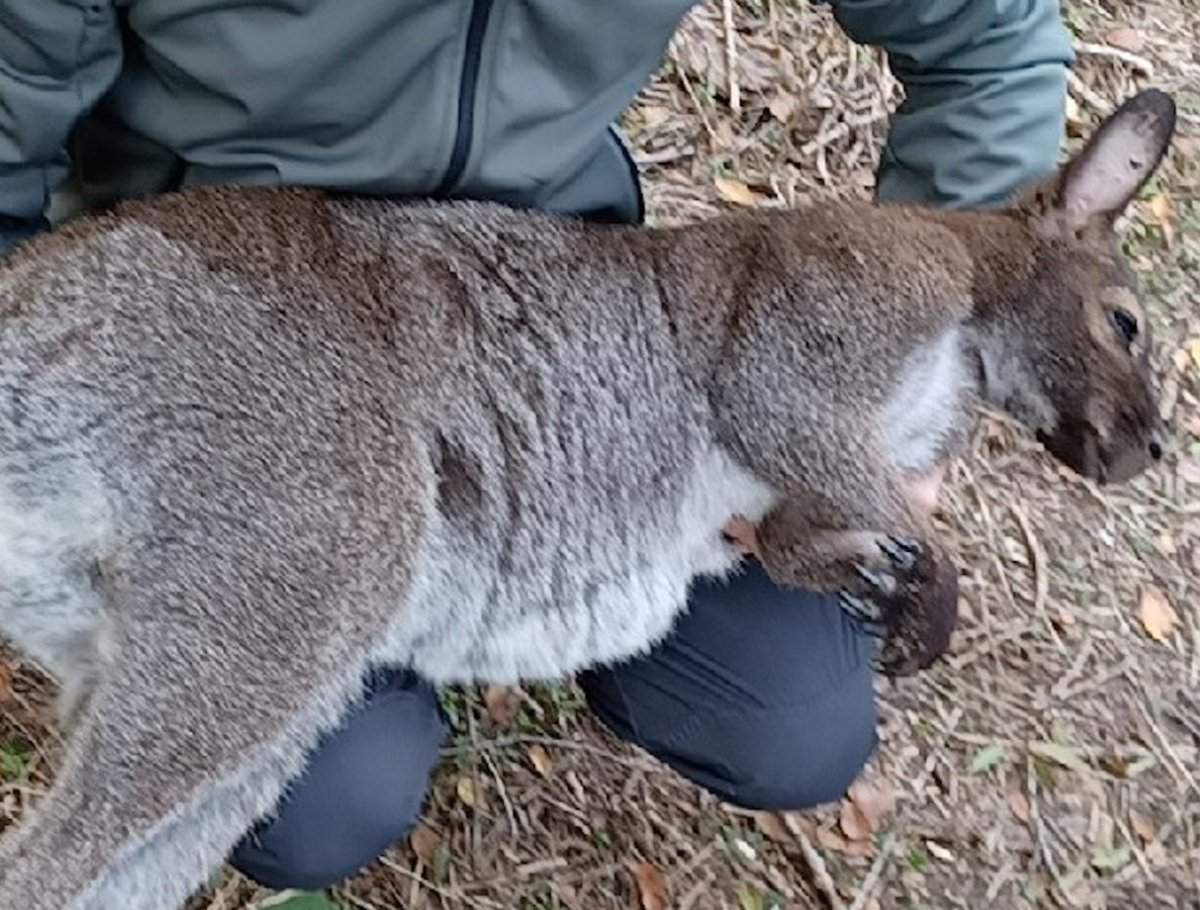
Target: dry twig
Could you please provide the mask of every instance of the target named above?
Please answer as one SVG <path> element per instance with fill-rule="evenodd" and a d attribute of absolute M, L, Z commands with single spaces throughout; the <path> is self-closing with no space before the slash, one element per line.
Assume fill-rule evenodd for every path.
<path fill-rule="evenodd" d="M 1048 580 L 1045 551 L 1033 530 L 1029 520 L 1020 504 L 1014 501 L 1010 507 L 1020 527 L 1029 551 L 1035 579 L 1034 611 L 1042 620 L 1049 634 L 1061 653 L 1066 654 L 1066 648 L 1049 617 L 1046 608 Z"/>
<path fill-rule="evenodd" d="M 886 836 L 872 865 L 860 887 L 850 910 L 864 910 L 881 876 L 886 863 L 894 850 L 897 841 L 894 832 L 889 832 Z"/>
<path fill-rule="evenodd" d="M 1119 48 L 1106 45 L 1084 42 L 1075 42 L 1075 49 L 1078 54 L 1114 58 L 1128 65 L 1150 79 L 1154 78 L 1155 72 L 1153 64 L 1144 57 L 1135 53 Z"/>
<path fill-rule="evenodd" d="M 736 35 L 736 30 L 734 25 L 733 0 L 723 0 L 724 29 L 726 45 L 726 57 L 728 76 L 728 85 L 730 108 L 736 115 L 741 113 L 741 96 L 737 73 L 738 69 Z"/>
<path fill-rule="evenodd" d="M 780 816 L 788 830 L 796 840 L 813 875 L 814 882 L 827 900 L 831 910 L 844 910 L 844 905 L 824 861 L 796 819 L 790 813 L 784 813 Z"/>

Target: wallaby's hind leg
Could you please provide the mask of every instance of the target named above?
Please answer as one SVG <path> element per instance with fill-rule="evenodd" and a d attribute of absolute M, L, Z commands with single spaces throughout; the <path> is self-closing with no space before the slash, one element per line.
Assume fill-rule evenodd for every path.
<path fill-rule="evenodd" d="M 115 559 L 108 585 L 113 621 L 112 657 L 70 737 L 64 763 L 50 792 L 29 818 L 0 844 L 0 906 L 45 910 L 175 910 L 220 862 L 252 823 L 276 803 L 286 782 L 300 770 L 306 750 L 322 731 L 336 723 L 357 692 L 374 648 L 408 595 L 421 529 L 422 491 L 403 470 L 366 496 L 360 485 L 331 486 L 319 504 L 274 497 L 267 506 L 214 492 L 207 504 L 224 521 L 171 529 L 142 552 Z"/>

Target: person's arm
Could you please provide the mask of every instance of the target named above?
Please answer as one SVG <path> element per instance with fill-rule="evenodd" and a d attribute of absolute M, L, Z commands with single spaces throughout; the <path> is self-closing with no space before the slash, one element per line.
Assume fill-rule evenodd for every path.
<path fill-rule="evenodd" d="M 73 127 L 111 85 L 120 70 L 121 42 L 113 0 L 3 0 L 0 4 L 0 255 L 46 225 L 45 212 L 50 195 L 60 184 L 70 169 L 65 144 Z"/>
<path fill-rule="evenodd" d="M 877 195 L 884 202 L 914 202 L 955 208 L 1002 205 L 1024 184 L 1054 169 L 1064 130 L 1067 69 L 1073 61 L 1070 37 L 1061 18 L 1058 0 L 830 0 L 836 20 L 853 40 L 885 49 L 893 71 L 906 89 L 906 99 L 896 114 L 879 168 Z"/>

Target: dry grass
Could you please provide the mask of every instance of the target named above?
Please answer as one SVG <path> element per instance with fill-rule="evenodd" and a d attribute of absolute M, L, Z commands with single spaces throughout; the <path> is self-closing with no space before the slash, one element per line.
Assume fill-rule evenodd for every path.
<path fill-rule="evenodd" d="M 1023 433 L 998 417 L 983 420 L 970 453 L 953 467 L 940 519 L 960 554 L 964 615 L 951 658 L 923 677 L 880 689 L 882 745 L 864 777 L 897 794 L 897 809 L 865 843 L 844 838 L 836 805 L 785 819 L 757 818 L 723 805 L 597 727 L 570 688 L 532 690 L 512 728 L 496 730 L 477 692 L 448 693 L 460 722 L 430 794 L 423 834 L 394 850 L 336 893 L 347 908 L 517 908 L 527 910 L 640 907 L 632 867 L 647 862 L 663 872 L 672 908 L 945 907 L 1196 907 L 1200 902 L 1200 617 L 1195 606 L 1200 559 L 1200 355 L 1188 347 L 1200 334 L 1200 18 L 1191 0 L 1100 2 L 1066 5 L 1082 51 L 1070 88 L 1077 132 L 1149 79 L 1179 94 L 1182 138 L 1151 194 L 1131 212 L 1128 237 L 1156 323 L 1155 361 L 1178 442 L 1166 466 L 1125 489 L 1102 492 L 1057 468 Z M 899 91 L 877 52 L 852 46 L 819 6 L 763 1 L 708 4 L 691 15 L 658 79 L 646 89 L 626 124 L 644 171 L 651 217 L 659 223 L 705 217 L 748 189 L 762 206 L 868 194 L 880 141 Z M 0 786 L 0 811 L 13 817 L 46 778 L 43 680 L 18 665 L 13 697 L 0 720 L 0 737 L 19 737 L 32 752 L 24 783 Z M 270 897 L 228 873 L 194 906 L 200 910 L 259 907 Z M 1181 620 L 1165 642 L 1150 639 L 1139 622 L 1139 603 L 1150 588 L 1164 593 Z M 468 781 L 474 805 L 463 802 L 461 781 Z"/>

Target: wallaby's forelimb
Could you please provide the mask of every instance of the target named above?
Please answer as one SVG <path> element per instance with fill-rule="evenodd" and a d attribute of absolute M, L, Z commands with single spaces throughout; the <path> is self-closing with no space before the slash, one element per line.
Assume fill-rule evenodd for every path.
<path fill-rule="evenodd" d="M 908 514 L 891 526 L 878 519 L 865 529 L 831 517 L 828 501 L 819 506 L 815 495 L 804 502 L 786 501 L 766 516 L 755 532 L 756 553 L 770 576 L 780 584 L 837 593 L 844 607 L 884 641 L 876 663 L 888 674 L 906 674 L 926 665 L 947 648 L 957 614 L 957 574 L 954 563 L 922 515 Z"/>
<path fill-rule="evenodd" d="M 837 492 L 817 488 L 798 476 L 773 478 L 788 495 L 755 529 L 754 549 L 768 574 L 779 584 L 839 594 L 848 610 L 884 639 L 885 644 L 877 662 L 890 673 L 909 672 L 928 663 L 947 646 L 957 610 L 957 582 L 953 562 L 930 527 L 928 512 L 918 495 L 911 495 L 913 483 L 877 454 L 878 448 L 847 440 L 841 450 L 849 453 Z"/>

